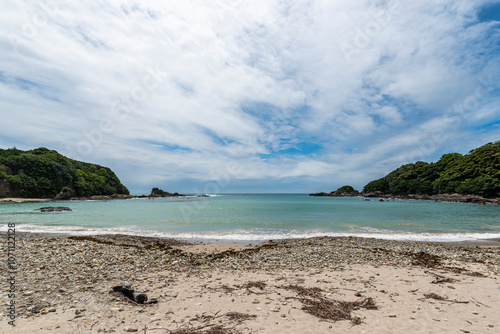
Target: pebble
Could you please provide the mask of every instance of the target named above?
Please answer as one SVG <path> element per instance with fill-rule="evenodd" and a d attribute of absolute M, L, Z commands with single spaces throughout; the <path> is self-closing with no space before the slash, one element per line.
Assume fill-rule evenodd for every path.
<path fill-rule="evenodd" d="M 19 289 L 19 300 L 17 312 L 19 317 L 30 316 L 50 307 L 73 303 L 77 308 L 81 300 L 73 293 L 93 294 L 102 293 L 103 302 L 109 300 L 107 290 L 112 284 L 132 287 L 134 282 L 124 282 L 125 278 L 138 277 L 142 289 L 149 287 L 154 298 L 160 295 L 153 287 L 167 286 L 171 294 L 164 299 L 179 298 L 179 292 L 172 292 L 173 286 L 169 281 L 146 283 L 152 280 L 150 273 L 162 271 L 180 273 L 208 277 L 214 269 L 247 271 L 256 270 L 276 272 L 280 270 L 311 271 L 319 271 L 341 269 L 345 263 L 378 266 L 412 267 L 414 260 L 408 253 L 417 254 L 422 252 L 439 257 L 445 265 L 452 260 L 455 266 L 462 267 L 469 263 L 486 263 L 493 268 L 500 265 L 500 250 L 492 249 L 486 252 L 482 249 L 458 247 L 438 244 L 349 237 L 343 238 L 321 238 L 301 239 L 272 243 L 270 247 L 262 247 L 255 251 L 247 251 L 243 257 L 237 252 L 218 257 L 203 252 L 189 254 L 177 250 L 173 251 L 168 247 L 186 245 L 185 242 L 169 239 L 153 238 L 119 235 L 104 235 L 72 238 L 31 237 L 20 238 L 16 245 L 16 254 L 25 270 L 18 272 L 16 281 L 21 282 Z M 33 286 L 39 286 L 42 281 L 44 288 L 34 292 Z M 33 301 L 32 295 L 36 295 L 39 304 Z M 286 302 L 286 298 L 280 297 L 280 303 Z M 41 303 L 44 298 L 51 303 Z M 219 276 L 212 278 L 218 281 Z M 388 293 L 384 289 L 379 292 Z"/>
<path fill-rule="evenodd" d="M 136 328 L 126 327 L 123 329 L 127 332 L 138 332 L 138 329 Z"/>

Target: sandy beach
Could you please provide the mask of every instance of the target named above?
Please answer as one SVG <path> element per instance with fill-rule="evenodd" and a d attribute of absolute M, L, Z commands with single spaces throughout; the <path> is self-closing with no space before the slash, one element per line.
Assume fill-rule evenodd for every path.
<path fill-rule="evenodd" d="M 0 203 L 16 203 L 35 202 L 45 202 L 54 201 L 54 199 L 48 198 L 49 199 L 37 198 L 0 198 Z"/>
<path fill-rule="evenodd" d="M 9 326 L 8 307 L 7 259 L 3 248 L 0 266 L 2 273 L 2 311 L 0 318 L 0 333 L 310 333 L 498 333 L 500 326 L 498 311 L 500 304 L 500 251 L 498 240 L 483 244 L 447 244 L 391 241 L 355 238 L 321 238 L 293 240 L 248 246 L 237 244 L 188 244 L 181 241 L 116 235 L 79 237 L 32 234 L 18 234 L 14 251 L 18 268 L 15 278 L 16 327 Z M 149 304 L 137 304 L 118 292 L 110 293 L 115 285 L 147 293 Z"/>

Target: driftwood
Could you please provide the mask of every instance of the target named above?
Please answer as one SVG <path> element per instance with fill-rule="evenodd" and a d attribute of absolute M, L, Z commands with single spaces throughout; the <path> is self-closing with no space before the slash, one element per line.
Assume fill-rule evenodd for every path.
<path fill-rule="evenodd" d="M 138 304 L 153 304 L 158 302 L 155 300 L 148 301 L 148 298 L 146 294 L 142 292 L 137 292 L 133 290 L 128 289 L 121 286 L 116 286 L 112 288 L 112 292 L 117 292 L 121 293 L 130 300 Z"/>

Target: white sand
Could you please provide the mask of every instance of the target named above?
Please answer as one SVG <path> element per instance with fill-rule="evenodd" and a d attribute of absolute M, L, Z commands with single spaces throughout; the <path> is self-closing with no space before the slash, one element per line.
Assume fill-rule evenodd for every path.
<path fill-rule="evenodd" d="M 355 265 L 340 271 L 263 273 L 257 272 L 243 273 L 212 272 L 211 277 L 179 276 L 168 272 L 148 274 L 133 287 L 138 290 L 146 290 L 149 297 L 158 298 L 158 305 L 135 305 L 122 298 L 106 294 L 110 287 L 74 294 L 73 302 L 58 308 L 55 312 L 17 319 L 15 329 L 8 325 L 5 317 L 0 323 L 0 333 L 104 333 L 126 333 L 125 328 L 136 329 L 141 333 L 164 333 L 181 328 L 193 328 L 213 324 L 222 324 L 243 333 L 472 333 L 500 333 L 500 282 L 497 277 L 480 278 L 442 272 L 435 270 L 430 272 L 460 280 L 454 283 L 431 284 L 435 277 L 425 269 L 411 268 L 378 267 Z M 353 325 L 347 320 L 334 322 L 322 320 L 301 310 L 302 302 L 296 298 L 298 293 L 282 288 L 291 284 L 323 289 L 324 298 L 347 301 L 361 300 L 365 297 L 373 297 L 380 310 L 360 310 L 352 313 L 364 321 L 359 325 Z M 223 290 L 222 285 L 234 287 L 261 280 L 267 284 L 264 290 L 239 288 L 231 293 Z M 231 321 L 223 314 L 237 312 L 258 316 L 254 319 L 239 322 Z M 424 294 L 432 292 L 447 297 L 446 301 L 427 299 Z M 75 310 L 85 309 L 82 317 L 75 318 Z M 484 270 L 480 265 L 470 266 L 472 270 Z M 202 317 L 215 316 L 216 318 L 202 322 Z M 361 291 L 361 297 L 355 296 L 356 291 Z M 202 330 L 210 330 L 210 325 Z"/>

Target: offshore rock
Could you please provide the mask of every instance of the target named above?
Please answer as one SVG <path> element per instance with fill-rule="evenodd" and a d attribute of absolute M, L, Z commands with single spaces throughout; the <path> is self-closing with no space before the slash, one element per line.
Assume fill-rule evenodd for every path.
<path fill-rule="evenodd" d="M 68 207 L 43 207 L 39 209 L 35 209 L 34 211 L 49 212 L 55 212 L 68 211 L 72 211 L 72 209 Z"/>

